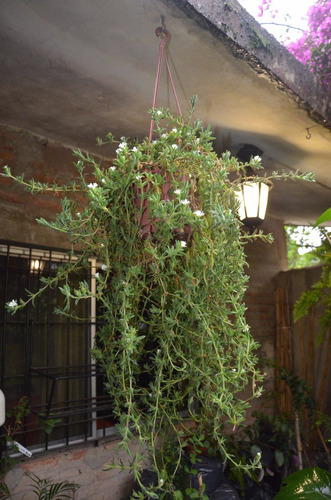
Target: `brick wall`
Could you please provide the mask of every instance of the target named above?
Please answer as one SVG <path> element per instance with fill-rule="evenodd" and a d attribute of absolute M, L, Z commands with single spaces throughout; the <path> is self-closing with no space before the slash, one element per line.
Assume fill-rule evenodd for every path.
<path fill-rule="evenodd" d="M 274 279 L 280 271 L 287 269 L 287 258 L 285 233 L 282 221 L 269 217 L 265 221 L 261 227 L 265 233 L 272 233 L 275 241 L 271 244 L 260 241 L 249 243 L 245 246 L 245 251 L 247 258 L 248 266 L 247 272 L 249 276 L 249 285 L 245 296 L 246 310 L 246 317 L 251 329 L 251 333 L 260 346 L 257 352 L 263 369 L 266 374 L 264 381 L 264 391 L 274 390 L 274 368 L 270 365 L 269 361 L 273 361 L 275 356 L 276 310 L 274 292 Z M 252 401 L 252 407 L 248 414 L 248 420 L 252 411 L 260 409 L 262 404 L 265 411 L 270 411 L 264 405 L 263 397 Z"/>
<path fill-rule="evenodd" d="M 0 126 L 0 171 L 2 172 L 4 166 L 9 166 L 14 175 L 23 175 L 26 180 L 33 178 L 37 181 L 62 184 L 70 181 L 78 173 L 72 163 L 76 161 L 72 150 L 57 143 L 16 128 L 5 126 Z M 0 238 L 22 243 L 52 246 L 60 248 L 67 248 L 66 238 L 61 234 L 39 225 L 35 218 L 43 217 L 51 220 L 61 209 L 61 197 L 52 194 L 32 195 L 13 183 L 11 179 L 0 176 Z"/>

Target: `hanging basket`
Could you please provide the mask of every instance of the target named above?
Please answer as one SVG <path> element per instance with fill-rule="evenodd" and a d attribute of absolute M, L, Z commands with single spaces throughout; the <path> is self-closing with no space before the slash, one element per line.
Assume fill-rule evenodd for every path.
<path fill-rule="evenodd" d="M 140 234 L 143 239 L 153 238 L 157 228 L 157 224 L 160 223 L 160 219 L 152 216 L 149 209 L 150 201 L 149 203 L 148 195 L 154 187 L 149 180 L 142 189 L 137 186 L 134 187 L 135 193 L 135 204 L 138 214 L 138 221 L 140 228 Z M 164 202 L 170 201 L 174 199 L 172 191 L 173 185 L 170 172 L 164 172 L 160 166 L 154 164 L 144 167 L 141 171 L 140 175 L 143 176 L 147 174 L 159 174 L 163 176 L 165 180 L 164 184 L 160 187 L 161 195 L 161 200 Z M 175 228 L 173 232 L 175 240 L 188 242 L 192 232 L 191 226 L 184 223 L 182 228 Z M 181 183 L 189 180 L 188 175 L 182 175 L 176 180 Z"/>

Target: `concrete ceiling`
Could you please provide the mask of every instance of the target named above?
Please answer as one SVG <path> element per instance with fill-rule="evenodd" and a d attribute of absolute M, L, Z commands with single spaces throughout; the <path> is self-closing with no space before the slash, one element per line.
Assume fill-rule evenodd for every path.
<path fill-rule="evenodd" d="M 169 47 L 175 84 L 183 110 L 187 108 L 191 96 L 197 94 L 199 99 L 196 115 L 206 125 L 210 124 L 215 137 L 215 150 L 219 153 L 227 149 L 236 153 L 243 144 L 253 144 L 263 151 L 262 159 L 266 170 L 287 169 L 316 172 L 316 183 L 279 182 L 271 192 L 269 213 L 287 223 L 310 224 L 331 204 L 331 135 L 322 112 L 316 111 L 317 105 L 306 103 L 304 92 L 291 90 L 290 79 L 295 83 L 296 75 L 283 68 L 298 67 L 306 79 L 313 77 L 289 55 L 289 66 L 280 64 L 275 74 L 260 62 L 257 48 L 252 56 L 240 46 L 240 35 L 220 21 L 222 10 L 232 10 L 233 20 L 241 19 L 242 31 L 249 24 L 258 34 L 255 21 L 234 1 L 216 0 L 208 3 L 219 7 L 219 13 L 212 12 L 213 20 L 198 11 L 208 0 L 71 0 L 0 0 L 0 59 L 1 63 L 0 122 L 21 128 L 75 148 L 79 147 L 109 157 L 113 152 L 96 146 L 96 136 L 104 137 L 109 130 L 116 136 L 143 137 L 149 134 L 149 117 L 147 111 L 152 106 L 159 42 L 154 31 L 164 21 L 172 36 Z M 160 84 L 158 105 L 176 109 L 164 67 Z M 278 50 L 284 61 L 284 51 L 270 35 L 261 37 Z"/>

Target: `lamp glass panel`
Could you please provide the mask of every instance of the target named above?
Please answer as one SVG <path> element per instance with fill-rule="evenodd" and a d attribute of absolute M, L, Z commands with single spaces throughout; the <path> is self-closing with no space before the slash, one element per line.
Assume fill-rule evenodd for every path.
<path fill-rule="evenodd" d="M 33 272 L 42 272 L 44 267 L 44 263 L 42 260 L 36 259 L 32 259 L 30 263 L 30 271 Z"/>
<path fill-rule="evenodd" d="M 239 203 L 238 213 L 240 221 L 241 220 L 245 219 L 246 216 L 245 211 L 244 201 L 243 198 L 242 189 L 241 187 L 240 191 L 236 192 L 236 197 Z"/>
<path fill-rule="evenodd" d="M 262 182 L 260 184 L 260 197 L 259 210 L 258 217 L 263 220 L 265 217 L 268 200 L 269 189 L 268 185 Z"/>
<path fill-rule="evenodd" d="M 245 202 L 246 212 L 246 217 L 248 218 L 253 217 L 257 217 L 258 213 L 259 201 L 259 183 L 245 183 L 243 186 L 243 194 Z"/>

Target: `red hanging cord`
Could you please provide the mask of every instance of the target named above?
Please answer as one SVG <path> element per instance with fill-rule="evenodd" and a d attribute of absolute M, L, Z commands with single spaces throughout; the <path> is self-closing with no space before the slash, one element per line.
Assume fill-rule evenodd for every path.
<path fill-rule="evenodd" d="M 162 55 L 165 61 L 169 77 L 171 84 L 177 107 L 178 112 L 181 117 L 182 114 L 177 94 L 175 88 L 169 64 L 168 59 L 165 48 L 171 36 L 168 30 L 163 27 L 158 27 L 155 31 L 157 37 L 160 38 L 163 33 L 164 37 L 159 46 L 159 50 L 157 70 L 156 77 L 154 93 L 153 102 L 152 108 L 156 108 L 157 98 L 159 86 L 161 72 L 162 66 Z M 153 131 L 154 125 L 154 121 L 152 117 L 150 127 L 148 145 L 148 154 L 149 152 L 149 148 L 152 138 Z"/>

